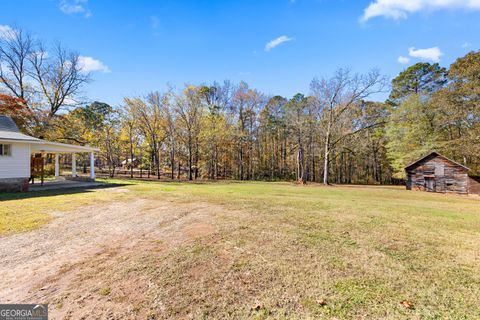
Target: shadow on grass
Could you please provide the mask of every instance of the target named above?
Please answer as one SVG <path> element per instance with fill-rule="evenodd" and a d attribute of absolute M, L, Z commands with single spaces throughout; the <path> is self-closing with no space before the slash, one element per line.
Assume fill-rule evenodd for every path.
<path fill-rule="evenodd" d="M 75 186 L 62 189 L 61 188 L 57 189 L 32 191 L 13 193 L 0 193 L 0 201 L 16 200 L 27 199 L 31 198 L 56 196 L 73 194 L 94 192 L 94 190 L 111 188 L 127 186 L 127 184 L 117 183 L 104 183 L 98 185 L 73 187 Z"/>
<path fill-rule="evenodd" d="M 196 184 L 200 185 L 215 184 L 244 184 L 251 183 L 281 183 L 294 184 L 294 181 L 286 180 L 267 180 L 269 179 L 249 180 L 223 179 L 224 178 L 214 179 L 197 179 L 191 180 L 184 178 L 177 179 L 173 179 L 166 177 L 162 177 L 159 179 L 155 176 L 148 178 L 146 176 L 141 178 L 136 176 L 132 178 L 128 176 L 120 176 L 110 177 L 102 175 L 97 175 L 97 177 L 106 181 L 110 180 L 119 181 L 127 181 L 132 183 L 139 182 L 164 183 L 187 184 Z"/>
<path fill-rule="evenodd" d="M 158 178 L 152 176 L 151 178 L 143 177 L 142 178 L 138 177 L 132 177 L 134 178 L 123 176 L 116 176 L 112 178 L 105 176 L 96 176 L 106 181 L 110 180 L 119 181 L 125 181 L 131 183 L 162 183 L 185 184 L 194 184 L 203 185 L 219 183 L 231 184 L 236 183 L 255 182 L 253 181 L 245 181 L 225 179 L 219 179 L 215 180 L 203 179 L 189 180 L 184 178 L 178 179 L 174 179 L 162 177 L 161 179 L 156 179 Z"/>

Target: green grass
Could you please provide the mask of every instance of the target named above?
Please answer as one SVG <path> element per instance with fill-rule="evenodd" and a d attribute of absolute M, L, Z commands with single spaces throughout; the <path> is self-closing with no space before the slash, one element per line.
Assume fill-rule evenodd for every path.
<path fill-rule="evenodd" d="M 104 288 L 100 288 L 98 292 L 99 294 L 99 295 L 103 296 L 107 296 L 111 293 L 111 289 L 107 287 L 102 287 Z"/>
<path fill-rule="evenodd" d="M 49 221 L 53 210 L 70 210 L 82 206 L 140 198 L 170 201 L 174 204 L 202 203 L 223 208 L 222 214 L 216 217 L 217 232 L 212 236 L 199 239 L 165 252 L 147 252 L 120 260 L 111 271 L 112 293 L 117 282 L 127 278 L 147 279 L 153 289 L 149 289 L 144 307 L 152 306 L 153 301 L 162 301 L 162 309 L 151 311 L 160 318 L 192 315 L 197 318 L 223 318 L 228 317 L 266 319 L 303 318 L 348 319 L 352 318 L 431 319 L 480 319 L 478 300 L 480 296 L 480 200 L 466 197 L 405 191 L 400 187 L 330 187 L 314 186 L 300 187 L 287 183 L 238 182 L 204 183 L 181 183 L 129 182 L 125 187 L 129 193 L 110 193 L 101 191 L 37 197 L 3 201 L 0 210 L 0 233 L 16 232 L 31 229 Z M 406 309 L 399 303 L 403 300 L 412 301 L 414 309 Z M 192 279 L 191 271 L 199 269 L 203 271 Z"/>

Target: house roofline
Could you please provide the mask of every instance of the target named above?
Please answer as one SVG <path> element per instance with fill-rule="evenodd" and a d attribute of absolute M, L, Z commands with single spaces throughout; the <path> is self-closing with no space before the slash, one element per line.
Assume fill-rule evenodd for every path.
<path fill-rule="evenodd" d="M 19 143 L 36 144 L 41 143 L 41 141 L 37 140 L 18 139 L 12 138 L 1 138 L 0 136 L 0 141 L 3 142 L 10 142 Z"/>
<path fill-rule="evenodd" d="M 29 144 L 36 147 L 33 148 L 37 150 L 37 146 L 42 145 L 48 148 L 49 146 L 55 148 L 53 147 L 58 147 L 67 149 L 71 149 L 72 151 L 59 150 L 58 152 L 75 152 L 73 151 L 82 152 L 100 152 L 99 148 L 91 147 L 87 145 L 85 146 L 69 144 L 61 143 L 38 139 L 34 138 L 31 140 L 24 139 L 6 138 L 0 138 L 0 142 L 20 143 Z M 53 150 L 47 150 L 49 151 L 56 152 Z"/>

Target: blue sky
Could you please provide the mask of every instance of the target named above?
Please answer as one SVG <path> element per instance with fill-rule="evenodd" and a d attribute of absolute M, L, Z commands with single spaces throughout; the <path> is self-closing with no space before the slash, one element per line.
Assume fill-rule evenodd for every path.
<path fill-rule="evenodd" d="M 372 68 L 379 68 L 383 74 L 392 77 L 409 65 L 419 61 L 438 61 L 446 67 L 457 58 L 472 50 L 478 50 L 480 45 L 480 0 L 289 0 L 198 0 L 194 1 L 170 0 L 145 1 L 123 0 L 1 0 L 0 28 L 20 26 L 46 41 L 60 41 L 84 57 L 85 65 L 92 70 L 93 82 L 84 88 L 88 99 L 103 101 L 115 105 L 120 104 L 124 96 L 141 95 L 153 90 L 165 90 L 169 84 L 179 89 L 185 83 L 194 84 L 207 83 L 229 79 L 235 82 L 244 80 L 251 86 L 269 94 L 290 97 L 298 92 L 309 93 L 309 84 L 313 77 L 329 77 L 337 67 L 351 67 L 354 71 L 365 72 Z"/>

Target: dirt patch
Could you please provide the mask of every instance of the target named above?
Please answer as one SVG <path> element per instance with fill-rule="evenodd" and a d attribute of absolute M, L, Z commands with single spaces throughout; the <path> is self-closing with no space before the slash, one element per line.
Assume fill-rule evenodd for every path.
<path fill-rule="evenodd" d="M 2 283 L 0 290 L 0 302 L 11 303 L 48 301 L 55 304 L 51 309 L 52 317 L 77 319 L 89 315 L 91 310 L 95 309 L 108 317 L 112 312 L 121 317 L 139 316 L 134 301 L 143 301 L 143 294 L 147 292 L 150 284 L 139 277 L 130 282 L 122 278 L 118 285 L 110 289 L 109 284 L 98 283 L 99 273 L 110 271 L 119 260 L 128 264 L 129 258 L 142 254 L 155 255 L 181 243 L 209 235 L 215 232 L 214 217 L 221 209 L 208 204 L 184 204 L 172 206 L 171 202 L 145 199 L 140 199 L 130 202 L 119 202 L 89 206 L 73 212 L 56 212 L 56 220 L 42 228 L 26 233 L 2 237 L 0 243 L 0 276 Z M 65 301 L 76 303 L 78 312 L 65 306 Z M 125 301 L 129 301 L 124 313 L 118 313 L 117 307 L 125 308 Z M 89 283 L 89 279 L 95 279 L 94 283 Z"/>
<path fill-rule="evenodd" d="M 195 223 L 193 224 L 185 227 L 183 231 L 186 236 L 192 239 L 193 239 L 205 236 L 212 234 L 215 230 L 214 226 L 210 224 L 202 223 Z"/>

